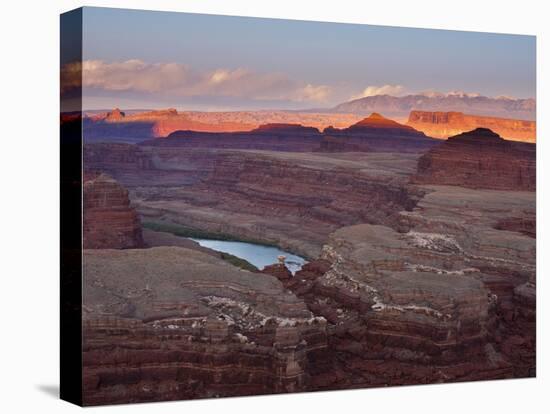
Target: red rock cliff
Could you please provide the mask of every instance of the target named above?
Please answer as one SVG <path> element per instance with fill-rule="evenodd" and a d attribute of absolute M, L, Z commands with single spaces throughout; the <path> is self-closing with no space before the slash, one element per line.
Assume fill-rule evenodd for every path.
<path fill-rule="evenodd" d="M 506 139 L 527 142 L 536 142 L 536 121 L 523 120 L 481 116 L 469 115 L 459 112 L 441 112 L 419 111 L 411 111 L 407 125 L 425 133 L 430 136 L 437 138 L 445 138 L 478 128 L 488 128 L 497 133 L 502 137 Z"/>
<path fill-rule="evenodd" d="M 113 179 L 104 174 L 95 175 L 87 174 L 84 179 L 83 189 L 84 193 L 83 213 L 84 217 L 83 230 L 84 248 L 88 249 L 107 248 L 129 248 L 142 247 L 143 243 L 140 220 L 135 210 L 130 206 L 128 191 Z"/>

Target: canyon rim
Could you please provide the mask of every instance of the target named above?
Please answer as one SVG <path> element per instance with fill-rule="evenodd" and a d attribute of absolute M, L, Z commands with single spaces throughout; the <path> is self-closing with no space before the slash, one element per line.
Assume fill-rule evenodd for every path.
<path fill-rule="evenodd" d="M 81 405 L 95 405 L 536 377 L 536 160 L 535 37 L 525 36 L 84 7 L 61 16 L 61 214 L 62 398 Z"/>

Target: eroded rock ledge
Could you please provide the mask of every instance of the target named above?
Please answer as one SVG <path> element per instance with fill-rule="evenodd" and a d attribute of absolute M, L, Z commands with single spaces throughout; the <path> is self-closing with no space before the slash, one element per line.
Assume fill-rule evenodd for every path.
<path fill-rule="evenodd" d="M 534 196 L 528 193 L 486 192 L 448 187 L 431 187 L 428 194 L 413 211 L 402 213 L 400 233 L 386 226 L 362 224 L 342 228 L 333 233 L 325 245 L 320 259 L 308 264 L 290 280 L 275 266 L 269 270 L 281 280 L 285 286 L 305 301 L 312 313 L 327 318 L 328 350 L 323 368 L 319 366 L 311 381 L 313 389 L 325 389 L 441 382 L 533 376 L 535 371 L 535 240 L 519 232 L 494 229 L 504 211 L 513 215 L 529 206 L 534 209 Z"/>
<path fill-rule="evenodd" d="M 138 250 L 87 250 L 84 256 L 85 284 L 84 295 L 84 392 L 86 405 L 271 393 L 299 391 L 309 388 L 311 365 L 319 352 L 326 348 L 326 320 L 312 314 L 301 300 L 284 288 L 279 281 L 271 276 L 239 270 L 210 255 L 180 247 L 158 247 Z"/>

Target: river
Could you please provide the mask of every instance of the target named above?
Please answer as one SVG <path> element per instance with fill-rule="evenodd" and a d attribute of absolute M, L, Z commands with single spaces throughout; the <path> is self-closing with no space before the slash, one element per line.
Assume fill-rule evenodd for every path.
<path fill-rule="evenodd" d="M 278 262 L 278 256 L 282 255 L 286 257 L 285 265 L 293 275 L 307 262 L 304 258 L 282 250 L 276 247 L 268 246 L 245 242 L 189 238 L 202 246 L 214 250 L 230 254 L 245 260 L 252 264 L 261 270 L 268 265 L 274 264 Z"/>

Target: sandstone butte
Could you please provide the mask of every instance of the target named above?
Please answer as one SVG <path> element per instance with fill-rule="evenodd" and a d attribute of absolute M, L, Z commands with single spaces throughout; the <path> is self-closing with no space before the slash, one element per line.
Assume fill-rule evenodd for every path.
<path fill-rule="evenodd" d="M 124 112 L 117 108 L 110 112 L 105 115 L 105 121 L 110 122 L 115 122 L 125 120 L 126 117 Z"/>
<path fill-rule="evenodd" d="M 451 137 L 419 158 L 417 173 L 413 178 L 415 183 L 454 185 L 470 188 L 482 188 L 502 190 L 536 191 L 536 155 L 535 144 L 523 143 L 504 140 L 497 134 L 486 128 L 477 129 Z"/>
<path fill-rule="evenodd" d="M 143 243 L 140 219 L 134 208 L 130 207 L 130 203 L 127 190 L 110 177 L 103 173 L 98 174 L 88 173 L 84 175 L 83 184 L 83 245 L 85 249 L 124 248 L 131 248 L 142 247 Z"/>
<path fill-rule="evenodd" d="M 401 124 L 385 117 L 377 113 L 373 113 L 369 116 L 347 128 L 341 129 L 329 127 L 322 132 L 324 136 L 321 145 L 321 151 L 326 152 L 364 151 L 387 152 L 393 151 L 412 152 L 424 151 L 436 144 L 436 140 L 429 138 L 422 132 L 418 131 L 410 126 Z"/>
<path fill-rule="evenodd" d="M 506 139 L 534 143 L 536 140 L 536 122 L 532 121 L 484 116 L 468 115 L 461 112 L 438 112 L 422 111 L 412 110 L 406 124 L 435 138 L 446 138 L 481 127 L 490 129 Z"/>
<path fill-rule="evenodd" d="M 347 129 L 350 130 L 360 130 L 364 128 L 370 129 L 374 128 L 385 129 L 394 129 L 398 131 L 403 132 L 407 131 L 413 133 L 415 132 L 413 128 L 409 126 L 401 124 L 393 120 L 383 117 L 380 113 L 373 112 L 371 115 L 354 124 Z"/>

